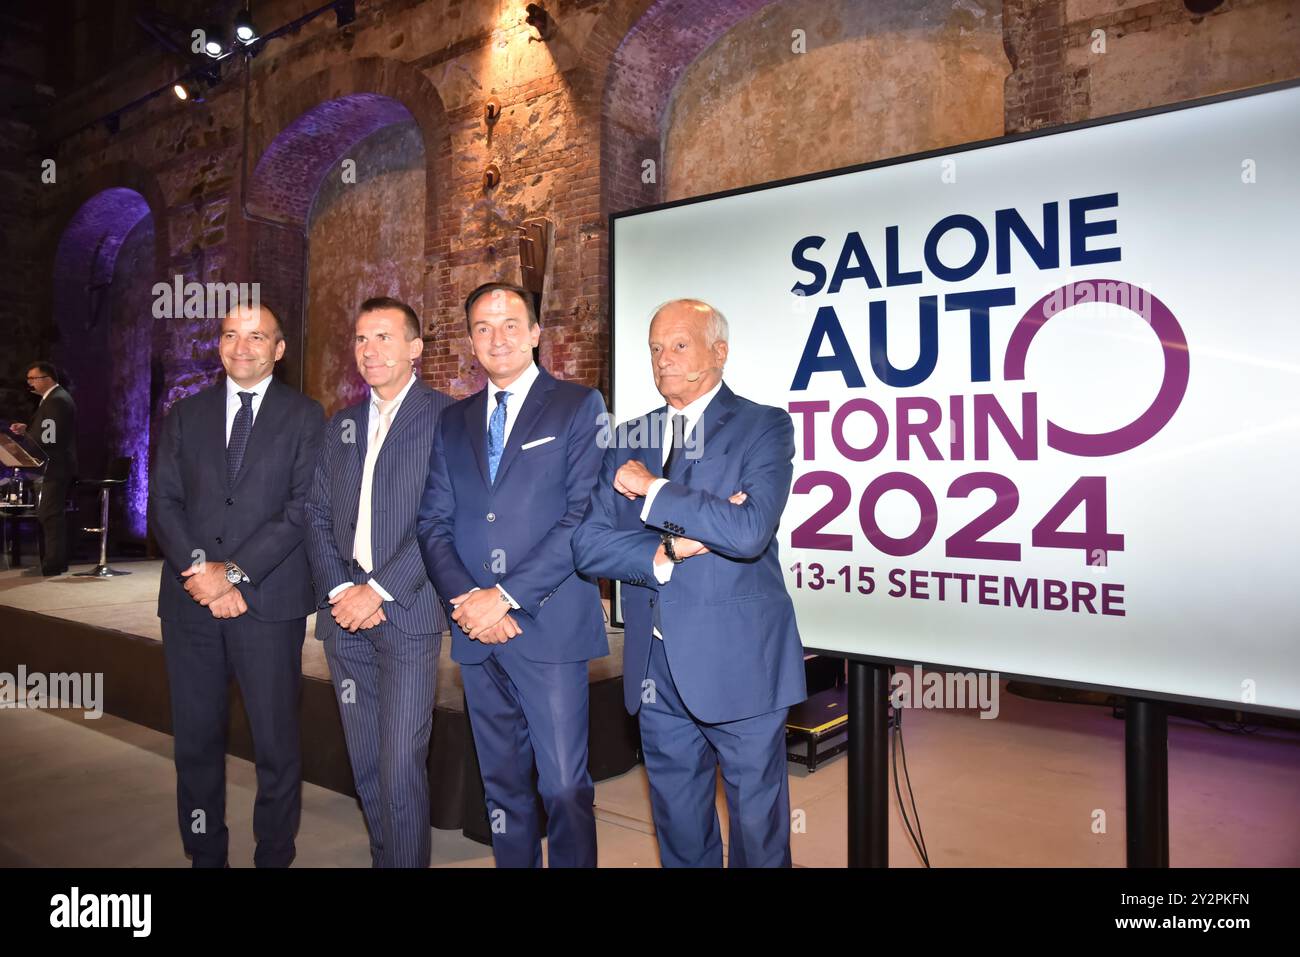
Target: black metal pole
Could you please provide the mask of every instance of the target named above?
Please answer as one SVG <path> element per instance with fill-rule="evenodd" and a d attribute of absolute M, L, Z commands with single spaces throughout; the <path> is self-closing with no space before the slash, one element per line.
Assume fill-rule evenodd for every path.
<path fill-rule="evenodd" d="M 1145 699 L 1127 698 L 1125 705 L 1125 765 L 1127 866 L 1131 868 L 1146 867 L 1169 868 L 1167 711 L 1163 703 Z"/>
<path fill-rule="evenodd" d="M 848 862 L 850 867 L 888 867 L 889 772 L 888 719 L 889 668 L 851 659 L 848 663 Z"/>

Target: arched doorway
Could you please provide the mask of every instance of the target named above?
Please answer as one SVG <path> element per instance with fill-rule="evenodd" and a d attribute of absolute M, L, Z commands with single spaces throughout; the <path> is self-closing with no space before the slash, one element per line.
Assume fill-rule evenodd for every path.
<path fill-rule="evenodd" d="M 82 477 L 103 477 L 114 459 L 128 455 L 133 460 L 125 496 L 114 500 L 110 524 L 118 536 L 144 541 L 146 530 L 150 436 L 162 389 L 156 373 L 152 286 L 166 278 L 157 275 L 157 226 L 150 204 L 140 192 L 127 187 L 111 187 L 94 194 L 76 209 L 58 239 L 54 257 L 52 304 L 56 339 L 52 356 L 78 406 L 78 452 Z"/>

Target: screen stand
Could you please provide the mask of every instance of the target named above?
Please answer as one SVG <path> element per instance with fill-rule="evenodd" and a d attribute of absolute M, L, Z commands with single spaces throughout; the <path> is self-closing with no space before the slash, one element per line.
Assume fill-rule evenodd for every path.
<path fill-rule="evenodd" d="M 888 717 L 890 669 L 886 666 L 849 659 L 848 664 L 848 867 L 888 867 L 889 766 Z"/>
<path fill-rule="evenodd" d="M 1169 868 L 1167 710 L 1163 703 L 1141 698 L 1126 698 L 1125 703 L 1125 770 L 1127 867 L 1132 868 Z"/>

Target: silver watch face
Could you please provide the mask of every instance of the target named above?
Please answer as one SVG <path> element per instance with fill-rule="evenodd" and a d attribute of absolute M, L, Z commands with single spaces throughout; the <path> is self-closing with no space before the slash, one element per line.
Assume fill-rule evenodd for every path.
<path fill-rule="evenodd" d="M 242 577 L 236 569 L 232 568 L 226 568 L 226 579 L 232 584 L 236 584 L 240 582 Z"/>

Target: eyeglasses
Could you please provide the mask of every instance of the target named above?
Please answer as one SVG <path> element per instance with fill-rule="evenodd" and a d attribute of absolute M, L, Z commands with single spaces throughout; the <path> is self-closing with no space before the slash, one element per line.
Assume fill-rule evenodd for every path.
<path fill-rule="evenodd" d="M 26 376 L 26 381 L 29 383 L 42 380 L 52 378 L 47 375 L 39 375 L 34 377 L 30 376 Z"/>

